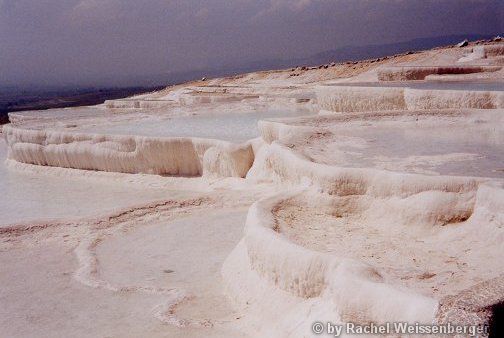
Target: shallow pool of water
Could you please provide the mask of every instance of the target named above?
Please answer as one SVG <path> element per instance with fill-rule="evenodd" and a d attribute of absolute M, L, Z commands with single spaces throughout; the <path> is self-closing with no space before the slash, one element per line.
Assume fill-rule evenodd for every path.
<path fill-rule="evenodd" d="M 292 117 L 311 114 L 307 111 L 300 110 L 298 111 L 270 111 L 264 112 L 242 113 L 210 114 L 179 117 L 175 117 L 167 119 L 151 119 L 127 122 L 122 122 L 108 125 L 80 128 L 76 131 L 83 132 L 90 132 L 104 134 L 136 135 L 158 137 L 194 137 L 216 139 L 236 142 L 240 142 L 255 138 L 259 136 L 259 131 L 257 125 L 259 120 L 267 118 Z"/>
<path fill-rule="evenodd" d="M 339 149 L 344 150 L 349 166 L 368 167 L 376 167 L 401 171 L 448 175 L 504 178 L 504 132 L 502 128 L 489 126 L 468 127 L 463 125 L 446 127 L 414 127 L 410 125 L 402 128 L 371 127 L 353 130 L 349 136 L 364 139 L 364 146 L 342 145 Z"/>

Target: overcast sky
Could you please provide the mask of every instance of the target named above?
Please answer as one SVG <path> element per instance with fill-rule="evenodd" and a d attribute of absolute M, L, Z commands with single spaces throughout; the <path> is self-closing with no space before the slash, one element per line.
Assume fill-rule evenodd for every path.
<path fill-rule="evenodd" d="M 503 31 L 504 13 L 504 0 L 91 0 L 0 0 L 0 85 L 25 84 L 57 85 L 62 84 L 100 85 L 117 84 L 131 84 L 131 78 L 145 79 L 151 74 L 169 74 L 173 72 L 229 66 L 265 59 L 285 59 L 302 57 L 348 45 L 361 45 L 396 42 L 422 37 L 443 36 L 455 34 L 491 34 Z"/>

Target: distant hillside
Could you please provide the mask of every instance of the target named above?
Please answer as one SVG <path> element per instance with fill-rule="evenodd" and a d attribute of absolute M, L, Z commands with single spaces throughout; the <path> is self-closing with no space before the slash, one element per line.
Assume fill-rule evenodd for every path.
<path fill-rule="evenodd" d="M 317 64 L 331 62 L 355 61 L 383 57 L 410 51 L 428 50 L 437 47 L 447 46 L 456 44 L 465 39 L 472 41 L 483 39 L 490 39 L 496 35 L 455 35 L 429 38 L 421 38 L 408 41 L 390 44 L 378 45 L 359 46 L 355 47 L 351 46 L 344 47 L 316 54 L 308 58 L 297 61 L 309 64 Z"/>
<path fill-rule="evenodd" d="M 0 90 L 0 124 L 8 123 L 8 118 L 7 113 L 10 112 L 28 110 L 42 110 L 47 109 L 101 104 L 106 100 L 123 98 L 137 94 L 160 89 L 165 87 L 155 87 L 151 88 L 137 87 L 132 88 L 101 88 L 46 90 L 40 89 L 26 89 L 8 88 Z"/>
<path fill-rule="evenodd" d="M 179 83 L 204 77 L 220 77 L 240 74 L 249 72 L 287 68 L 305 65 L 318 65 L 333 62 L 358 61 L 362 60 L 382 57 L 412 51 L 426 50 L 434 48 L 452 45 L 456 44 L 465 39 L 472 41 L 476 40 L 493 38 L 496 34 L 490 35 L 456 35 L 427 38 L 420 38 L 408 41 L 381 45 L 353 46 L 348 46 L 315 54 L 306 58 L 290 59 L 280 59 L 260 60 L 243 64 L 237 63 L 227 65 L 223 67 L 202 70 L 198 70 L 169 74 L 170 83 Z"/>

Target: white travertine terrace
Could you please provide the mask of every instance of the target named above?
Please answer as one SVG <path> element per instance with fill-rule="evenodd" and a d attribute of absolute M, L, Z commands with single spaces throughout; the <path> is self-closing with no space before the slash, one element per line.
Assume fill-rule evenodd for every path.
<path fill-rule="evenodd" d="M 338 112 L 393 110 L 405 110 L 438 109 L 461 108 L 492 109 L 504 108 L 504 94 L 503 90 L 487 91 L 419 89 L 404 87 L 366 87 L 364 84 L 362 87 L 352 86 L 321 86 L 317 88 L 317 92 L 319 104 L 322 110 Z"/>
<path fill-rule="evenodd" d="M 384 68 L 378 71 L 378 79 L 381 81 L 397 81 L 420 80 L 424 80 L 427 76 L 432 75 L 461 74 L 469 74 L 499 71 L 502 67 L 498 66 L 427 66 L 398 66 L 396 67 Z"/>
<path fill-rule="evenodd" d="M 16 170 L 73 174 L 92 169 L 86 175 L 150 186 L 165 183 L 206 192 L 205 198 L 163 201 L 116 212 L 109 217 L 85 219 L 75 225 L 87 230 L 74 248 L 79 266 L 73 277 L 82 284 L 115 293 L 133 292 L 164 297 L 163 303 L 155 309 L 155 317 L 180 331 L 170 331 L 173 335 L 214 336 L 308 337 L 314 321 L 377 323 L 396 321 L 435 323 L 489 324 L 496 306 L 504 301 L 504 268 L 500 260 L 503 254 L 504 226 L 504 75 L 501 62 L 504 51 L 502 42 L 448 48 L 317 69 L 262 72 L 181 85 L 127 99 L 108 101 L 100 107 L 10 114 L 11 123 L 1 130 L 8 146 L 8 165 Z M 120 284 L 132 276 L 149 274 L 154 257 L 172 256 L 172 247 L 163 245 L 165 239 L 178 249 L 172 258 L 185 263 L 179 267 L 186 278 L 172 289 L 168 278 L 157 280 L 162 286 Z M 148 246 L 122 253 L 136 264 L 130 273 L 113 269 L 114 258 L 99 257 L 107 253 L 113 256 L 129 242 Z M 190 244 L 191 231 L 198 231 L 193 247 L 219 251 L 219 258 L 190 249 L 184 252 L 164 230 L 164 224 Z M 211 138 L 193 120 L 215 116 Z M 0 235 L 11 236 L 36 227 L 11 225 L 1 228 Z M 217 207 L 224 210 L 205 225 L 204 215 Z M 208 269 L 210 277 L 186 265 L 193 258 L 201 269 Z M 222 231 L 224 226 L 233 228 L 220 243 L 216 231 Z M 235 310 L 220 307 L 225 292 Z M 235 236 L 248 207 L 242 238 Z M 210 304 L 194 305 L 191 300 L 200 297 Z M 189 221 L 171 221 L 180 215 L 189 217 Z M 220 256 L 236 244 L 225 260 Z M 218 266 L 223 278 L 214 275 Z M 196 274 L 201 280 L 186 280 Z M 135 224 L 145 225 L 145 229 L 136 229 Z M 46 222 L 37 228 L 51 227 Z M 226 290 L 216 291 L 224 283 Z"/>
<path fill-rule="evenodd" d="M 5 126 L 3 132 L 10 147 L 9 158 L 19 162 L 39 165 L 69 168 L 127 173 L 142 173 L 166 175 L 200 176 L 204 174 L 217 174 L 221 173 L 225 176 L 244 177 L 250 167 L 253 157 L 252 146 L 248 143 L 241 145 L 234 145 L 224 141 L 190 138 L 162 138 L 134 136 L 86 134 L 39 130 L 25 130 L 15 127 Z M 215 165 L 215 159 L 210 153 L 218 154 L 223 161 L 219 165 Z"/>

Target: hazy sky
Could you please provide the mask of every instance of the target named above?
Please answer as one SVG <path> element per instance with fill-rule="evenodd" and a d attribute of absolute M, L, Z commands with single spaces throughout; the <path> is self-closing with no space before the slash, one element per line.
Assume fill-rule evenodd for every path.
<path fill-rule="evenodd" d="M 0 0 L 0 85 L 13 84 L 131 84 L 132 78 L 145 79 L 150 74 L 167 74 L 189 70 L 231 66 L 264 59 L 285 59 L 302 57 L 348 45 L 362 45 L 403 41 L 421 37 L 442 36 L 456 34 L 491 34 L 503 31 L 504 13 L 504 0 L 185 0 Z"/>

